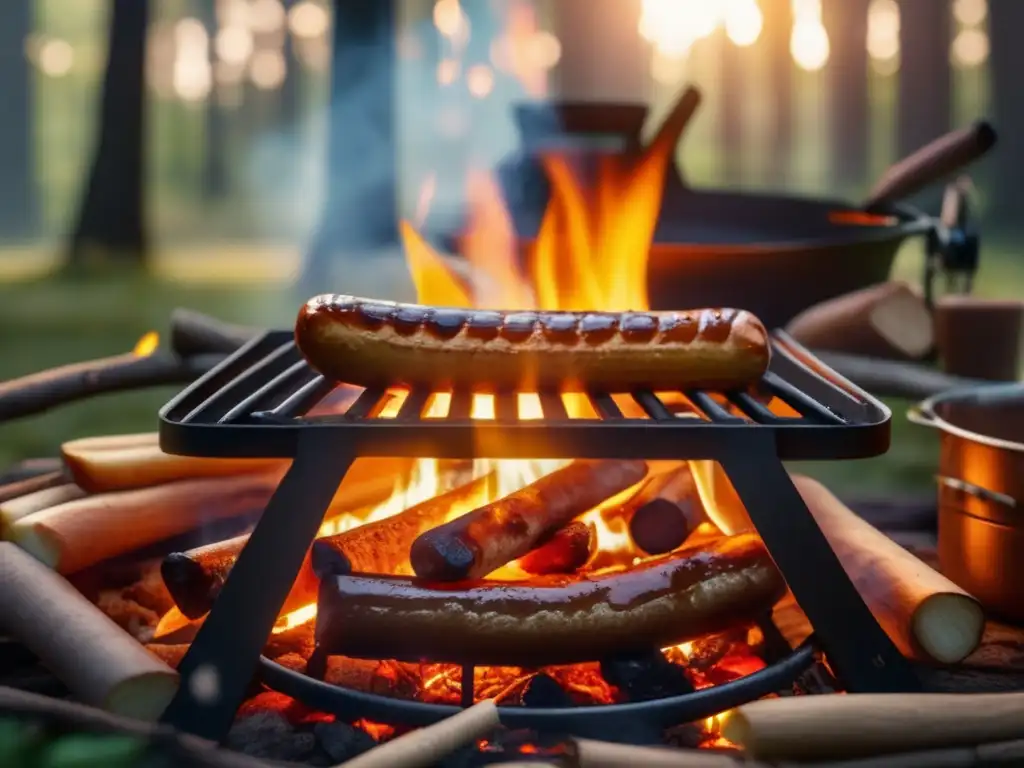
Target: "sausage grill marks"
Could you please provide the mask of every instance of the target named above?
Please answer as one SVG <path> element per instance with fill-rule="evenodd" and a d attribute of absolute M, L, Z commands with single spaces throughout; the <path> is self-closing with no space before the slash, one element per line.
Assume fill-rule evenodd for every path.
<path fill-rule="evenodd" d="M 770 358 L 770 345 L 765 327 L 751 313 L 733 309 L 707 309 L 661 312 L 565 312 L 503 311 L 444 308 L 370 300 L 344 295 L 324 295 L 313 298 L 302 307 L 296 323 L 296 343 L 313 368 L 335 380 L 365 386 L 417 385 L 437 387 L 461 386 L 502 391 L 542 389 L 629 391 L 645 387 L 664 390 L 695 387 L 724 390 L 744 388 L 764 375 Z"/>
<path fill-rule="evenodd" d="M 423 331 L 438 339 L 452 339 L 464 330 L 467 337 L 484 341 L 501 338 L 508 342 L 521 343 L 538 334 L 546 340 L 557 344 L 572 345 L 579 343 L 601 345 L 617 335 L 630 342 L 688 343 L 699 339 L 718 344 L 729 338 L 733 324 L 743 312 L 729 308 L 660 312 L 601 312 L 579 313 L 556 311 L 505 311 L 442 308 L 365 299 L 346 295 L 331 294 L 313 298 L 303 310 L 307 315 L 326 314 L 344 324 L 368 331 L 376 331 L 388 326 L 401 336 L 411 336 Z"/>

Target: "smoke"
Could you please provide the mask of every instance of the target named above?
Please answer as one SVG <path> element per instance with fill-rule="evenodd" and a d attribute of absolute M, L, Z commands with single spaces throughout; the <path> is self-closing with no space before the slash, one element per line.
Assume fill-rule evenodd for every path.
<path fill-rule="evenodd" d="M 456 57 L 428 19 L 400 25 L 397 36 L 383 23 L 338 51 L 334 69 L 338 76 L 314 107 L 305 110 L 296 126 L 278 126 L 260 133 L 245 157 L 244 176 L 254 220 L 263 239 L 293 243 L 307 254 L 306 270 L 317 281 L 353 255 L 396 250 L 398 218 L 413 218 L 425 184 L 433 183 L 427 220 L 419 222 L 433 237 L 458 230 L 466 212 L 468 172 L 493 168 L 517 149 L 520 140 L 514 121 L 514 106 L 526 99 L 523 89 L 511 76 L 494 71 L 488 59 L 491 43 L 504 23 L 483 3 L 466 3 L 470 26 L 468 40 Z M 488 93 L 472 92 L 469 72 L 490 72 L 493 76 Z M 438 83 L 438 67 L 456 60 L 458 76 L 446 86 Z"/>

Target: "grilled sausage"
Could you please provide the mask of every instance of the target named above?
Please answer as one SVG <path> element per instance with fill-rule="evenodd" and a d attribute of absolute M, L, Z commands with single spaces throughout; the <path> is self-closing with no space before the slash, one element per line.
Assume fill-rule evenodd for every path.
<path fill-rule="evenodd" d="M 323 579 L 319 596 L 316 637 L 321 652 L 358 657 L 498 665 L 537 666 L 597 660 L 620 654 L 645 652 L 722 630 L 751 619 L 770 608 L 784 593 L 785 583 L 760 540 L 754 534 L 741 534 L 700 549 L 691 548 L 645 562 L 629 570 L 597 576 L 544 576 L 521 582 L 482 581 L 454 584 L 425 583 L 403 577 L 341 576 Z"/>
<path fill-rule="evenodd" d="M 648 468 L 644 461 L 576 461 L 504 497 L 421 534 L 411 545 L 410 559 L 413 570 L 419 578 L 442 581 L 482 578 L 509 562 L 523 556 L 535 548 L 556 530 L 590 509 L 644 479 Z"/>
<path fill-rule="evenodd" d="M 764 325 L 749 312 L 731 309 L 707 309 L 665 312 L 517 312 L 439 308 L 364 299 L 345 295 L 322 295 L 309 300 L 299 312 L 296 328 L 296 344 L 313 367 L 331 379 L 364 386 L 418 385 L 435 388 L 464 387 L 535 391 L 541 389 L 628 391 L 645 388 L 667 390 L 694 388 L 725 390 L 741 389 L 761 378 L 769 365 L 770 345 Z"/>

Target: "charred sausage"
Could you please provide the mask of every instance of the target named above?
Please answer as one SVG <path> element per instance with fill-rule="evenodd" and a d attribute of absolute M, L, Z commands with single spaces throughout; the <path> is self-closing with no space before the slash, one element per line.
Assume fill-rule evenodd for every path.
<path fill-rule="evenodd" d="M 768 367 L 771 346 L 764 325 L 749 312 L 731 309 L 706 309 L 664 312 L 518 312 L 440 308 L 371 300 L 345 295 L 321 295 L 309 300 L 301 309 L 296 326 L 296 344 L 313 368 L 331 379 L 364 386 L 478 387 L 534 391 L 541 389 L 628 391 L 645 388 L 669 390 L 688 388 L 738 390 L 760 379 Z"/>
<path fill-rule="evenodd" d="M 649 651 L 722 630 L 750 620 L 769 609 L 784 593 L 785 583 L 760 540 L 754 534 L 741 534 L 700 549 L 690 548 L 645 562 L 629 570 L 594 576 L 544 576 L 521 582 L 480 581 L 456 584 L 426 583 L 403 577 L 340 576 L 323 579 L 319 596 L 316 637 L 321 652 L 358 657 L 500 665 L 537 666 L 598 660 L 620 654 Z"/>
<path fill-rule="evenodd" d="M 527 554 L 558 529 L 595 506 L 644 479 L 648 470 L 645 461 L 578 461 L 547 475 L 515 492 L 423 533 L 413 542 L 410 554 L 412 569 L 419 578 L 447 581 L 482 578 L 509 562 Z"/>

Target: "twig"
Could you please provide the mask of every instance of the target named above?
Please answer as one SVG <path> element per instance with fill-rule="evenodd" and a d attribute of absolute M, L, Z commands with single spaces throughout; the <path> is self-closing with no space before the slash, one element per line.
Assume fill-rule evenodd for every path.
<path fill-rule="evenodd" d="M 219 749 L 207 742 L 189 735 L 176 733 L 169 728 L 115 715 L 74 702 L 56 699 L 6 687 L 0 687 L 0 714 L 26 718 L 65 730 L 77 729 L 81 731 L 119 734 L 146 739 L 159 753 L 180 758 L 172 764 L 195 766 L 199 768 L 274 768 L 283 764 L 264 761 Z"/>
<path fill-rule="evenodd" d="M 0 482 L 0 503 L 25 496 L 67 482 L 67 475 L 62 471 L 54 471 L 24 479 L 4 482 Z"/>
<path fill-rule="evenodd" d="M 433 765 L 459 748 L 493 732 L 499 725 L 497 710 L 493 700 L 485 700 L 447 719 L 428 727 L 408 733 L 342 764 L 337 768 L 425 768 Z"/>
<path fill-rule="evenodd" d="M 64 468 L 60 458 L 39 458 L 25 460 L 11 466 L 0 474 L 0 500 L 3 499 L 4 488 L 10 485 L 61 472 Z"/>
<path fill-rule="evenodd" d="M 160 353 L 148 356 L 122 355 L 62 366 L 42 372 L 0 383 L 0 422 L 21 418 L 42 412 L 54 407 L 96 395 L 148 387 L 190 383 L 210 370 L 224 358 L 218 355 L 200 355 L 183 359 Z"/>
<path fill-rule="evenodd" d="M 170 347 L 178 356 L 185 357 L 207 354 L 229 354 L 259 334 L 259 330 L 237 325 L 229 324 L 199 312 L 185 308 L 177 308 L 171 313 L 170 332 Z"/>

